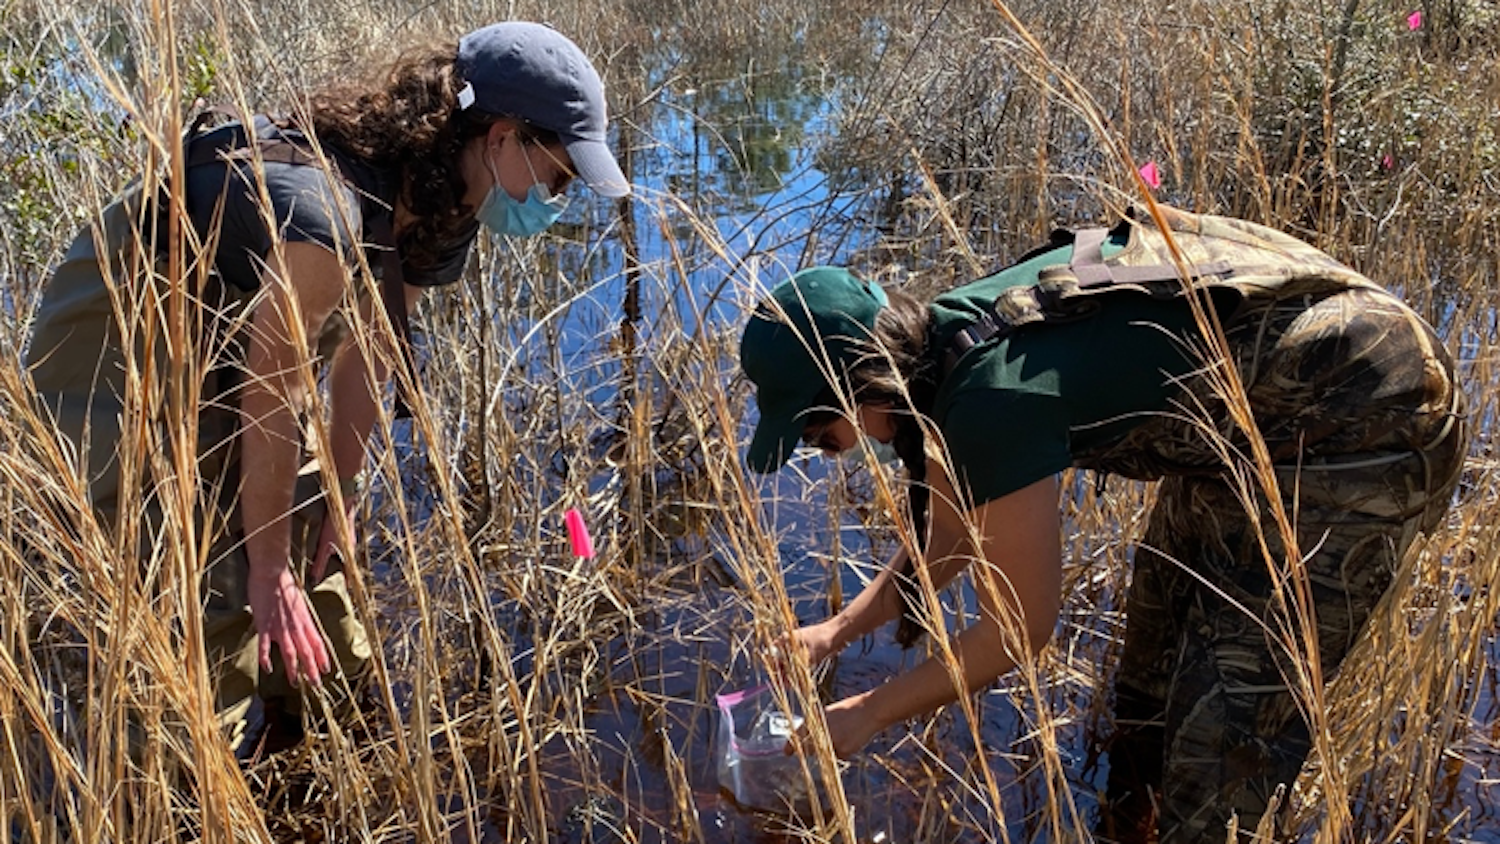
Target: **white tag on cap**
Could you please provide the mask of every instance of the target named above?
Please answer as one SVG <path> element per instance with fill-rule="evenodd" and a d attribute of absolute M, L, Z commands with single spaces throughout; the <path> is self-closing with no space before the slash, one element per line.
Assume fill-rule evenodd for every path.
<path fill-rule="evenodd" d="M 460 110 L 465 110 L 472 106 L 475 102 L 476 97 L 472 83 L 466 81 L 465 85 L 457 94 L 457 100 Z"/>

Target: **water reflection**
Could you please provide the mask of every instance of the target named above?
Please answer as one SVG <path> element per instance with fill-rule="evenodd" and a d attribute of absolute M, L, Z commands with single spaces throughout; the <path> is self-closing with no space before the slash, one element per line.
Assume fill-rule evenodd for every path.
<path fill-rule="evenodd" d="M 803 148 L 807 131 L 825 107 L 824 95 L 796 67 L 756 68 L 753 62 L 739 74 L 727 77 L 684 80 L 662 94 L 664 118 L 655 125 L 661 139 L 673 152 L 659 176 L 666 190 L 688 197 L 714 192 L 740 211 L 753 209 L 758 198 L 784 189 Z"/>

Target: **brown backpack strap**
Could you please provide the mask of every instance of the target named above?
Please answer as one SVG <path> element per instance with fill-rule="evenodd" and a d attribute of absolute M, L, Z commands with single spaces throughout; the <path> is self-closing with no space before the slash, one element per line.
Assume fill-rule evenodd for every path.
<path fill-rule="evenodd" d="M 1092 302 L 1065 303 L 1064 284 L 1046 283 L 1041 276 L 1036 284 L 1010 288 L 988 304 L 978 320 L 957 332 L 949 342 L 943 362 L 945 376 L 971 348 L 994 339 L 1012 334 L 1020 325 L 1038 321 L 1057 322 L 1072 321 L 1091 315 L 1098 307 Z M 1055 231 L 1043 249 L 1049 251 L 1072 242 L 1073 256 L 1066 284 L 1075 288 L 1115 283 L 1103 261 L 1102 250 L 1112 231 L 1108 229 L 1095 228 L 1069 232 L 1064 230 Z M 1060 265 L 1043 271 L 1043 277 L 1051 270 L 1063 269 Z M 1040 250 L 1033 250 L 1027 257 L 1035 257 Z"/>
<path fill-rule="evenodd" d="M 1110 230 L 1102 228 L 1083 229 L 1076 233 L 1070 266 L 1078 280 L 1080 285 L 1085 287 L 1113 283 L 1113 279 L 1103 259 L 1103 246 L 1110 236 Z"/>
<path fill-rule="evenodd" d="M 1114 285 L 1142 285 L 1177 280 L 1182 277 L 1175 264 L 1163 264 L 1136 266 L 1110 266 L 1103 257 L 1103 247 L 1113 232 L 1109 229 L 1097 228 L 1079 231 L 1076 236 L 1072 260 L 1069 266 L 1082 289 Z M 1207 276 L 1223 276 L 1233 272 L 1233 267 L 1226 261 L 1218 261 L 1189 267 L 1193 281 Z"/>
<path fill-rule="evenodd" d="M 950 341 L 944 357 L 944 373 L 949 373 L 966 353 L 975 346 L 993 339 L 1010 335 L 1022 326 L 1038 323 L 1056 324 L 1081 320 L 1094 316 L 1101 304 L 1093 297 L 1075 295 L 1080 285 L 1068 266 L 1057 265 L 1041 270 L 1036 283 L 1008 288 L 987 305 L 985 311 L 976 322 L 958 331 Z"/>
<path fill-rule="evenodd" d="M 257 137 L 253 147 L 246 145 L 227 148 L 198 142 L 204 130 L 213 130 L 210 124 L 217 121 L 238 122 L 249 136 L 251 122 L 235 110 L 222 107 L 211 107 L 200 113 L 194 120 L 185 134 L 184 144 L 186 152 L 185 166 L 189 168 L 219 162 L 253 160 L 257 155 L 264 161 L 303 166 L 327 166 L 335 177 L 359 193 L 359 188 L 341 171 L 336 160 L 317 156 L 312 150 L 284 137 L 269 138 Z"/>
<path fill-rule="evenodd" d="M 1163 283 L 1176 281 L 1182 277 L 1175 264 L 1162 264 L 1139 266 L 1110 265 L 1104 258 L 1103 249 L 1116 229 L 1092 228 L 1074 231 L 1072 258 L 1066 268 L 1060 265 L 1043 270 L 1036 283 L 1007 289 L 988 305 L 980 318 L 954 335 L 944 354 L 944 373 L 951 372 L 963 356 L 975 346 L 1012 333 L 1021 326 L 1039 322 L 1052 324 L 1075 321 L 1089 317 L 1099 309 L 1099 303 L 1090 297 L 1077 295 L 1078 291 L 1116 286 L 1137 286 L 1156 296 Z M 1235 269 L 1227 260 L 1189 267 L 1192 282 L 1210 276 L 1227 277 Z"/>

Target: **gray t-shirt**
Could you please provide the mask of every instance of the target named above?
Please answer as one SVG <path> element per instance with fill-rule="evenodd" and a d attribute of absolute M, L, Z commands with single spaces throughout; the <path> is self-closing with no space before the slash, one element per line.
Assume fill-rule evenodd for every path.
<path fill-rule="evenodd" d="M 369 166 L 330 147 L 323 148 L 328 158 L 338 166 L 334 174 L 317 165 L 264 160 L 264 188 L 275 216 L 274 230 L 268 224 L 259 196 L 262 187 L 248 158 L 207 163 L 189 168 L 186 175 L 186 205 L 200 238 L 214 231 L 219 239 L 214 266 L 226 282 L 240 290 L 253 290 L 259 285 L 259 268 L 275 241 L 318 243 L 340 252 L 352 264 L 356 244 L 366 249 L 366 260 L 378 278 L 381 270 L 380 250 L 372 233 L 380 216 L 389 224 L 398 188 L 396 173 Z M 432 266 L 418 268 L 403 260 L 403 278 L 407 284 L 426 287 L 454 283 L 460 277 L 480 224 L 472 221 L 439 248 Z M 247 145 L 244 127 L 233 122 L 197 136 L 192 143 L 222 150 L 242 149 Z M 302 134 L 294 130 L 282 130 L 265 117 L 256 117 L 255 124 L 257 138 L 284 138 L 306 147 Z"/>

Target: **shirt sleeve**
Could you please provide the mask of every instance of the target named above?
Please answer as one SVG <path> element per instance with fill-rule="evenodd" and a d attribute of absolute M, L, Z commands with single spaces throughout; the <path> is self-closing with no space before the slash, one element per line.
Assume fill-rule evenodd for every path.
<path fill-rule="evenodd" d="M 1067 418 L 1062 400 L 1055 395 L 1018 390 L 978 389 L 954 397 L 941 428 L 959 488 L 966 491 L 973 506 L 987 503 L 1068 468 L 1071 464 Z"/>
<path fill-rule="evenodd" d="M 219 240 L 215 263 L 224 280 L 243 290 L 258 288 L 262 264 L 275 242 L 314 242 L 337 252 L 347 261 L 354 257 L 362 224 L 360 204 L 354 190 L 319 167 L 278 162 L 264 162 L 265 192 L 270 201 L 271 219 L 264 213 L 259 186 L 249 166 L 210 165 L 191 168 L 188 177 L 195 224 L 202 232 L 211 229 L 219 213 Z"/>

